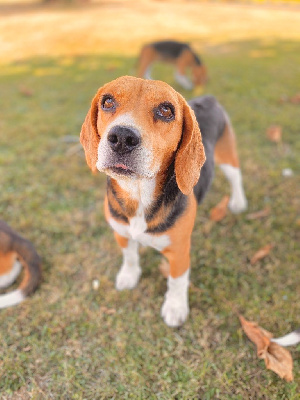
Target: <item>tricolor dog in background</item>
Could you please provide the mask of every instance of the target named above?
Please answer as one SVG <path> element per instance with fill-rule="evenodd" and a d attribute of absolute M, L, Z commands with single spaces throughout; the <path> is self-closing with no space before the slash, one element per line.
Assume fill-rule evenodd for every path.
<path fill-rule="evenodd" d="M 146 80 L 127 76 L 116 79 L 100 88 L 94 98 L 81 130 L 80 139 L 85 151 L 87 163 L 93 172 L 102 171 L 108 175 L 105 209 L 106 219 L 114 231 L 116 240 L 123 252 L 123 263 L 116 279 L 116 288 L 119 290 L 135 288 L 141 274 L 138 251 L 139 244 L 151 246 L 162 253 L 167 259 L 170 265 L 170 273 L 167 283 L 167 290 L 161 312 L 164 321 L 170 326 L 178 326 L 186 320 L 189 312 L 188 297 L 191 236 L 196 215 L 197 203 L 201 202 L 210 185 L 214 172 L 214 160 L 218 163 L 231 184 L 231 195 L 229 206 L 232 212 L 238 213 L 246 209 L 247 203 L 243 188 L 233 129 L 226 113 L 213 96 L 206 96 L 194 99 L 188 105 L 184 98 L 165 82 Z"/>
<path fill-rule="evenodd" d="M 0 220 L 0 289 L 6 288 L 16 281 L 22 269 L 22 265 L 24 268 L 24 276 L 18 288 L 8 293 L 0 295 L 0 309 L 15 305 L 21 302 L 36 289 L 41 279 L 41 261 L 32 243 L 22 237 L 8 226 L 4 221 Z"/>
<path fill-rule="evenodd" d="M 153 62 L 158 61 L 170 62 L 175 64 L 175 79 L 183 88 L 189 90 L 193 89 L 193 86 L 204 85 L 207 80 L 207 73 L 206 68 L 201 60 L 188 44 L 170 40 L 160 41 L 147 44 L 141 50 L 138 61 L 137 74 L 139 78 L 151 79 L 151 66 Z M 186 74 L 189 67 L 191 69 L 193 84 L 189 79 Z"/>

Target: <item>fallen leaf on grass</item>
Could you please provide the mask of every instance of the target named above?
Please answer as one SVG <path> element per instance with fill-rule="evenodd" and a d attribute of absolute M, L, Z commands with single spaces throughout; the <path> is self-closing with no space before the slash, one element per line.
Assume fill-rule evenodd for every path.
<path fill-rule="evenodd" d="M 214 224 L 214 221 L 210 220 L 209 220 L 202 226 L 202 230 L 205 235 L 209 235 Z"/>
<path fill-rule="evenodd" d="M 290 102 L 294 104 L 299 104 L 300 102 L 300 93 L 297 93 L 297 94 L 293 96 L 290 98 Z"/>
<path fill-rule="evenodd" d="M 159 266 L 159 269 L 164 278 L 168 278 L 169 276 L 170 267 L 168 261 L 164 259 L 163 258 Z"/>
<path fill-rule="evenodd" d="M 280 97 L 279 102 L 281 103 L 285 103 L 289 102 L 293 104 L 299 104 L 300 102 L 300 93 L 296 93 L 298 94 L 293 95 L 295 96 L 289 97 L 285 95 Z"/>
<path fill-rule="evenodd" d="M 252 265 L 254 264 L 261 259 L 267 256 L 270 252 L 273 247 L 272 243 L 267 245 L 259 249 L 253 256 L 250 261 L 250 262 Z"/>
<path fill-rule="evenodd" d="M 282 135 L 282 130 L 280 126 L 276 125 L 272 125 L 267 129 L 266 134 L 269 140 L 274 142 L 278 143 L 281 141 Z"/>
<path fill-rule="evenodd" d="M 106 307 L 107 306 L 101 306 L 100 308 L 100 312 L 101 312 L 107 315 L 111 315 L 116 313 L 116 309 L 112 308 L 111 309 Z"/>
<path fill-rule="evenodd" d="M 293 380 L 293 375 L 292 371 L 293 367 L 293 361 L 290 352 L 282 347 L 276 343 L 270 342 L 273 335 L 269 332 L 258 326 L 258 324 L 254 322 L 247 321 L 244 317 L 240 315 L 239 318 L 243 329 L 246 334 L 251 341 L 256 345 L 257 349 L 257 354 L 259 358 L 264 359 L 267 368 L 273 371 L 282 378 L 289 382 Z"/>
<path fill-rule="evenodd" d="M 33 95 L 33 91 L 30 89 L 26 87 L 20 87 L 19 90 L 20 94 L 21 94 L 26 97 L 31 97 Z"/>
<path fill-rule="evenodd" d="M 226 216 L 227 212 L 227 208 L 229 200 L 229 196 L 227 195 L 222 198 L 222 199 L 215 207 L 211 209 L 210 214 L 210 220 L 215 221 L 217 222 L 221 220 Z"/>
<path fill-rule="evenodd" d="M 248 220 L 253 220 L 263 218 L 269 216 L 270 212 L 270 207 L 267 207 L 262 210 L 251 213 L 248 214 L 247 217 Z"/>

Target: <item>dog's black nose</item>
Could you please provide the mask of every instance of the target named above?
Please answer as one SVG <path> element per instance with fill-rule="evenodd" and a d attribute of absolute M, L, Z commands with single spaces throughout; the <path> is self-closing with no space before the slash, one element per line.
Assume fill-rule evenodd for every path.
<path fill-rule="evenodd" d="M 114 126 L 110 131 L 108 135 L 107 139 L 110 145 L 113 150 L 120 154 L 124 154 L 130 152 L 139 145 L 140 139 L 136 132 L 135 133 L 132 129 L 125 126 Z"/>

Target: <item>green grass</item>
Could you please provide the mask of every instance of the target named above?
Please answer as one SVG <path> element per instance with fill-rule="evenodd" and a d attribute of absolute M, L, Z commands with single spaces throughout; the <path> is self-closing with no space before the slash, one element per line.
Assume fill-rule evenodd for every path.
<path fill-rule="evenodd" d="M 71 155 L 67 151 L 72 145 L 61 140 L 66 135 L 78 135 L 91 100 L 98 87 L 120 75 L 133 73 L 135 60 L 118 56 L 47 59 L 33 59 L 4 66 L 0 72 L 0 188 L 0 216 L 35 244 L 43 260 L 44 280 L 37 292 L 23 304 L 0 312 L 0 387 L 1 399 L 240 399 L 299 399 L 299 346 L 291 349 L 294 360 L 295 382 L 287 383 L 266 369 L 240 328 L 236 309 L 279 336 L 298 326 L 300 312 L 299 231 L 299 134 L 300 118 L 299 105 L 279 102 L 280 96 L 293 96 L 299 89 L 299 49 L 295 42 L 246 42 L 206 48 L 203 54 L 211 78 L 204 92 L 214 94 L 226 108 L 232 119 L 237 135 L 245 186 L 250 212 L 270 206 L 272 214 L 263 220 L 248 220 L 245 214 L 237 216 L 230 214 L 221 222 L 213 226 L 209 234 L 203 232 L 210 210 L 229 190 L 227 182 L 218 170 L 212 187 L 203 205 L 199 208 L 192 240 L 192 267 L 190 297 L 191 314 L 184 326 L 176 330 L 165 326 L 159 314 L 166 286 L 165 280 L 158 272 L 159 254 L 150 249 L 142 250 L 143 275 L 139 286 L 133 291 L 117 292 L 114 288 L 114 279 L 121 262 L 121 256 L 103 216 L 103 202 L 105 190 L 105 175 L 90 175 L 82 151 Z M 275 123 L 283 127 L 283 144 L 279 145 L 269 142 L 265 135 L 266 127 Z M 252 266 L 249 260 L 256 250 L 268 243 L 275 245 L 269 257 Z M 157 65 L 154 75 L 174 85 L 171 66 Z M 292 168 L 295 174 L 289 178 L 282 177 L 282 168 Z M 92 290 L 92 278 L 100 279 L 99 291 Z M 107 315 L 104 307 L 117 311 Z M 181 91 L 188 99 L 193 94 Z"/>

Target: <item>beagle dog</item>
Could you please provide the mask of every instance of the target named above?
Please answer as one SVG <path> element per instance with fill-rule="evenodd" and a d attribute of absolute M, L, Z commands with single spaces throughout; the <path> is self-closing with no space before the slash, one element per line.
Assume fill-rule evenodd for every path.
<path fill-rule="evenodd" d="M 21 302 L 36 289 L 41 279 L 41 261 L 32 243 L 22 237 L 8 226 L 4 221 L 0 220 L 0 289 L 6 288 L 12 284 L 16 280 L 20 273 L 23 265 L 24 269 L 24 276 L 18 288 L 6 294 L 0 295 L 0 309 L 15 305 Z"/>
<path fill-rule="evenodd" d="M 170 326 L 180 326 L 186 319 L 189 312 L 188 297 L 191 237 L 195 219 L 197 204 L 201 202 L 211 182 L 214 171 L 214 160 L 219 163 L 231 185 L 231 195 L 229 206 L 232 212 L 238 213 L 246 209 L 247 203 L 244 192 L 233 130 L 227 115 L 213 96 L 196 98 L 188 105 L 184 98 L 166 83 L 125 76 L 104 85 L 96 94 L 81 129 L 80 140 L 84 148 L 87 163 L 93 172 L 100 171 L 108 175 L 105 202 L 105 217 L 114 231 L 115 238 L 123 253 L 123 262 L 116 279 L 116 288 L 119 290 L 135 288 L 141 274 L 138 251 L 139 245 L 150 246 L 159 251 L 168 259 L 170 271 L 167 283 L 167 290 L 161 312 L 164 321 Z"/>
<path fill-rule="evenodd" d="M 138 61 L 138 77 L 142 78 L 151 79 L 151 64 L 156 61 L 163 61 L 170 62 L 175 64 L 175 80 L 185 89 L 189 90 L 193 89 L 193 86 L 204 85 L 207 79 L 207 74 L 206 69 L 201 60 L 187 43 L 183 43 L 176 41 L 168 40 L 166 41 L 157 41 L 143 46 Z M 186 69 L 191 68 L 193 84 L 186 75 Z"/>

